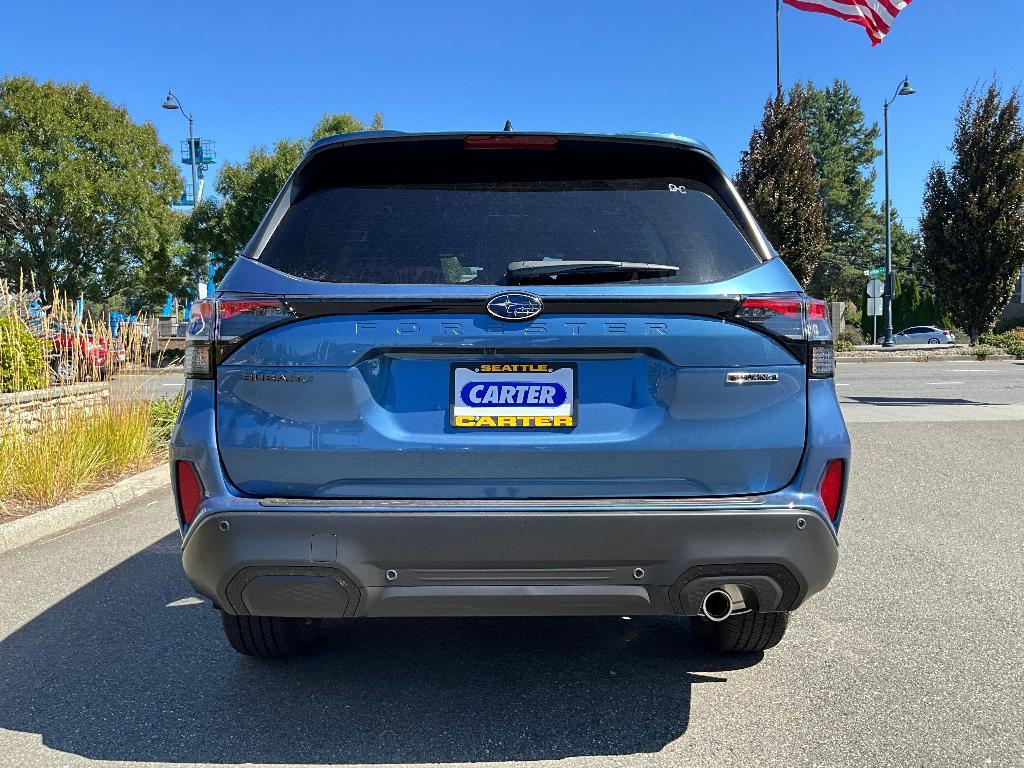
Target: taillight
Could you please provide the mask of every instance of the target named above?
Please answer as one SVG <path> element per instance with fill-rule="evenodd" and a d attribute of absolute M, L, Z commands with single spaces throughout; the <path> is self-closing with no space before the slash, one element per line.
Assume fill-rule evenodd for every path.
<path fill-rule="evenodd" d="M 193 302 L 186 334 L 186 342 L 184 354 L 184 369 L 186 378 L 198 379 L 213 378 L 213 347 L 216 313 L 216 301 L 212 299 L 204 299 Z"/>
<path fill-rule="evenodd" d="M 842 497 L 845 469 L 845 462 L 841 459 L 835 459 L 828 463 L 819 485 L 819 495 L 830 520 L 835 521 L 838 515 Z"/>
<path fill-rule="evenodd" d="M 737 319 L 756 326 L 781 339 L 807 363 L 809 377 L 826 378 L 834 376 L 835 364 L 832 331 L 828 320 L 827 305 L 824 301 L 797 295 L 782 295 L 778 296 L 755 296 L 742 299 L 735 313 Z"/>
<path fill-rule="evenodd" d="M 293 314 L 281 299 L 262 297 L 241 299 L 204 299 L 193 303 L 186 337 L 185 360 L 185 373 L 187 378 L 213 378 L 216 360 L 221 359 L 243 339 L 269 326 L 276 325 L 294 318 Z"/>
<path fill-rule="evenodd" d="M 248 335 L 269 325 L 276 324 L 291 319 L 293 315 L 279 298 L 260 298 L 258 299 L 220 299 L 217 305 L 217 341 L 233 341 Z"/>
<path fill-rule="evenodd" d="M 181 517 L 185 525 L 191 525 L 197 514 L 200 505 L 204 497 L 202 486 L 193 464 L 188 461 L 178 460 L 175 464 L 175 488 Z"/>

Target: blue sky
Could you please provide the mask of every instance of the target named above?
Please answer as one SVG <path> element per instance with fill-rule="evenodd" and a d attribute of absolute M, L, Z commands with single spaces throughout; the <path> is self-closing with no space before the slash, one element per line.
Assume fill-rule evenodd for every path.
<path fill-rule="evenodd" d="M 216 140 L 220 158 L 237 161 L 254 145 L 306 134 L 323 112 L 345 110 L 365 119 L 381 110 L 388 127 L 402 130 L 499 129 L 508 117 L 518 130 L 667 131 L 693 136 L 709 144 L 731 174 L 774 85 L 774 0 L 683 0 L 639 3 L 518 0 L 514 3 L 458 2 L 435 3 L 253 2 L 242 3 L 64 2 L 11 3 L 5 8 L 0 41 L 0 72 L 61 81 L 86 81 L 140 120 L 150 120 L 173 147 L 188 134 L 180 115 L 159 108 L 169 86 L 195 115 L 198 135 Z M 827 85 L 835 76 L 849 80 L 871 117 L 881 123 L 881 106 L 907 73 L 920 93 L 897 101 L 890 113 L 894 203 L 911 225 L 917 223 L 923 179 L 933 161 L 946 159 L 956 108 L 964 90 L 997 74 L 1006 87 L 1024 82 L 1024 3 L 1020 0 L 917 0 L 898 18 L 887 41 L 873 49 L 861 28 L 824 16 L 784 8 L 783 77 L 787 85 L 800 78 Z"/>

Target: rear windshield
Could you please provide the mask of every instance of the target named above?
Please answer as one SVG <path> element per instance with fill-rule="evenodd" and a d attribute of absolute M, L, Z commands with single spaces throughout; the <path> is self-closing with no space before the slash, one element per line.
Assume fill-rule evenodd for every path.
<path fill-rule="evenodd" d="M 300 278 L 337 283 L 440 284 L 510 285 L 506 272 L 510 262 L 544 260 L 597 260 L 669 264 L 679 268 L 672 276 L 642 279 L 643 284 L 715 282 L 731 278 L 756 266 L 761 262 L 711 188 L 680 178 L 647 179 L 473 183 L 385 186 L 351 186 L 319 188 L 297 202 L 288 211 L 258 259 L 267 265 Z"/>

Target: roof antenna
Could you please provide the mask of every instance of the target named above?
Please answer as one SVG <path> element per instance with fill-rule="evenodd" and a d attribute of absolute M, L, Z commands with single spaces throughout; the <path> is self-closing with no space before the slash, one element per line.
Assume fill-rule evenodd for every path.
<path fill-rule="evenodd" d="M 510 120 L 506 120 L 504 126 L 503 131 L 505 132 L 509 132 L 513 131 L 513 128 Z"/>

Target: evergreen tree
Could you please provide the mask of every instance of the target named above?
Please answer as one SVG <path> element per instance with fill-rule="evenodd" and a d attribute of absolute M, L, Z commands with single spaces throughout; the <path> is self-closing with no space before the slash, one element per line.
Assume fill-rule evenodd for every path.
<path fill-rule="evenodd" d="M 1010 297 L 1024 260 L 1024 127 L 1020 117 L 1021 100 L 1016 88 L 1004 99 L 995 81 L 982 92 L 968 92 L 961 103 L 951 147 L 954 157 L 950 168 L 935 164 L 927 178 L 922 221 L 923 259 L 931 274 L 940 303 L 950 311 L 954 319 L 975 342 L 980 334 L 991 330 Z"/>
<path fill-rule="evenodd" d="M 735 184 L 769 240 L 802 285 L 806 286 L 826 243 L 827 237 L 814 161 L 808 141 L 808 129 L 801 116 L 801 96 L 795 92 L 787 102 L 781 95 L 765 103 L 763 119 L 759 127 L 754 130 L 747 150 L 742 153 Z"/>
<path fill-rule="evenodd" d="M 819 89 L 812 83 L 795 85 L 791 96 L 799 101 L 801 114 L 808 126 L 810 144 L 820 185 L 824 219 L 828 235 L 828 242 L 812 280 L 812 289 L 816 294 L 842 299 L 860 298 L 849 293 L 854 284 L 863 283 L 862 270 L 873 266 L 883 242 L 883 219 L 873 204 L 872 197 L 875 178 L 874 161 L 882 153 L 874 146 L 880 133 L 877 124 L 868 125 L 859 99 L 844 80 L 836 79 L 830 88 Z"/>

